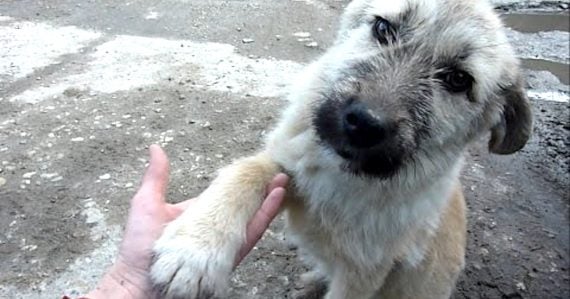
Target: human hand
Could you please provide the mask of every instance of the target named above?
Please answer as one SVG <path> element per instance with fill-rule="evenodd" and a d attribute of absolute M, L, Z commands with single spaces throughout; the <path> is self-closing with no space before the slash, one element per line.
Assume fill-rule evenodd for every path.
<path fill-rule="evenodd" d="M 177 218 L 185 209 L 192 209 L 193 199 L 176 204 L 170 204 L 165 201 L 169 173 L 168 160 L 163 150 L 158 145 L 151 145 L 150 150 L 150 162 L 138 191 L 132 199 L 126 227 L 116 262 L 105 275 L 95 290 L 88 294 L 87 298 L 150 298 L 154 297 L 151 283 L 149 277 L 149 270 L 152 258 L 152 248 L 154 243 L 160 236 L 166 224 Z M 248 224 L 246 241 L 236 254 L 236 267 L 249 252 L 261 237 L 278 212 L 280 206 L 283 201 L 288 177 L 283 174 L 278 174 L 267 187 L 267 196 L 260 208 Z"/>

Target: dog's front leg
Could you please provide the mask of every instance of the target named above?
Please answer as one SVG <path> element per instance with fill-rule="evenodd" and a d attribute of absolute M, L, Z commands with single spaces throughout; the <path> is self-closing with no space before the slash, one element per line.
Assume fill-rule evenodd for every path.
<path fill-rule="evenodd" d="M 156 243 L 154 249 L 155 260 L 151 268 L 151 278 L 163 298 L 209 298 L 223 294 L 230 274 L 233 268 L 239 248 L 245 241 L 247 223 L 259 208 L 264 196 L 266 186 L 279 171 L 279 167 L 264 153 L 242 159 L 221 170 L 218 176 L 204 192 L 196 199 L 196 203 L 166 227 L 162 236 Z"/>
<path fill-rule="evenodd" d="M 381 266 L 373 270 L 370 269 L 366 270 L 343 267 L 336 268 L 333 274 L 329 289 L 324 299 L 351 299 L 355 298 L 362 299 L 376 299 L 375 296 L 381 287 L 390 270 L 388 267 Z"/>

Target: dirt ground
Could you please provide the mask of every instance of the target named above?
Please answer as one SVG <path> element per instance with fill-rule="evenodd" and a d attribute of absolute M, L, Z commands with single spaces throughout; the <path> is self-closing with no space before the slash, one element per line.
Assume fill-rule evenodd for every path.
<path fill-rule="evenodd" d="M 271 1 L 93 1 L 59 0 L 55 1 L 5 0 L 0 3 L 0 265 L 0 298 L 57 298 L 64 293 L 76 295 L 89 290 L 112 261 L 127 212 L 129 198 L 134 194 L 147 159 L 147 145 L 159 142 L 171 157 L 170 201 L 180 201 L 196 195 L 207 186 L 217 168 L 256 150 L 286 103 L 279 97 L 288 80 L 308 62 L 323 52 L 333 39 L 337 18 L 348 1 L 277 0 Z M 520 57 L 534 64 L 526 71 L 536 124 L 529 145 L 513 156 L 490 156 L 483 141 L 472 146 L 462 178 L 469 208 L 469 235 L 466 267 L 453 298 L 570 298 L 570 232 L 569 228 L 570 180 L 570 111 L 568 82 L 564 82 L 570 60 L 568 4 L 564 2 L 495 1 L 500 12 L 523 14 L 523 24 L 532 23 L 534 14 L 547 14 L 559 22 L 547 28 L 515 28 L 508 33 Z M 231 298 L 287 298 L 298 286 L 298 275 L 306 269 L 286 242 L 282 219 L 278 219 L 232 278 Z"/>

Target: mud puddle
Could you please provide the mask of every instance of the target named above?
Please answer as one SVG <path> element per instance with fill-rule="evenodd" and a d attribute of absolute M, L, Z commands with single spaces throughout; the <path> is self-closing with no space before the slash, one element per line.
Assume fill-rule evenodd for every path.
<path fill-rule="evenodd" d="M 545 31 L 552 31 L 556 30 L 563 31 L 570 31 L 570 14 L 566 13 L 508 13 L 501 16 L 506 25 L 511 28 L 520 32 L 527 33 L 535 33 Z"/>
<path fill-rule="evenodd" d="M 570 14 L 566 13 L 540 13 L 530 12 L 528 13 L 512 13 L 504 14 L 501 16 L 506 25 L 514 30 L 525 33 L 535 33 L 549 31 L 570 31 Z M 522 59 L 522 66 L 528 69 L 540 71 L 548 71 L 557 76 L 562 83 L 568 85 L 570 84 L 570 65 L 561 63 L 538 59 Z"/>
<path fill-rule="evenodd" d="M 537 59 L 522 59 L 521 62 L 523 67 L 527 69 L 539 71 L 548 71 L 553 74 L 559 79 L 562 84 L 570 85 L 570 65 L 566 64 L 553 62 L 545 60 Z"/>

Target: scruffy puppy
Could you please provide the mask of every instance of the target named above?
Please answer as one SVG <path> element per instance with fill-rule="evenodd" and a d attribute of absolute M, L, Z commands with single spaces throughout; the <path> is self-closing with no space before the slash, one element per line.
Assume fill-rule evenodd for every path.
<path fill-rule="evenodd" d="M 198 200 L 197 208 L 187 212 L 168 226 L 155 248 L 156 259 L 152 267 L 152 278 L 166 298 L 196 298 L 220 296 L 223 292 L 238 249 L 244 240 L 247 221 L 260 205 L 265 186 L 278 171 L 284 170 L 293 177 L 285 207 L 289 229 L 303 253 L 315 267 L 310 277 L 328 282 L 327 299 L 407 298 L 448 298 L 463 267 L 466 238 L 465 204 L 458 178 L 466 146 L 478 137 L 490 132 L 489 150 L 494 153 L 509 154 L 523 148 L 531 131 L 531 111 L 524 90 L 518 62 L 505 36 L 500 20 L 485 0 L 355 0 L 347 7 L 336 42 L 320 59 L 309 66 L 290 94 L 290 105 L 269 137 L 263 151 L 256 155 L 239 160 L 223 170 Z"/>

